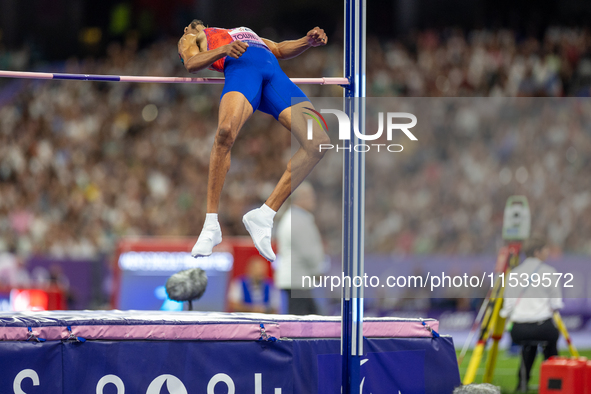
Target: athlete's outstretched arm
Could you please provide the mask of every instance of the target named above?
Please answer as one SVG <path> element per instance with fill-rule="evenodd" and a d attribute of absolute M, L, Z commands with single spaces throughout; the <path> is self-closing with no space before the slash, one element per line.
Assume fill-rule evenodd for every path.
<path fill-rule="evenodd" d="M 195 73 L 200 70 L 207 68 L 216 61 L 226 56 L 238 58 L 245 52 L 248 46 L 245 42 L 235 41 L 231 43 L 209 51 L 205 45 L 199 43 L 204 41 L 198 36 L 194 34 L 186 34 L 179 40 L 178 47 L 178 51 L 183 61 L 185 68 L 191 73 Z"/>
<path fill-rule="evenodd" d="M 267 46 L 271 49 L 272 53 L 279 59 L 289 59 L 298 56 L 310 47 L 315 47 L 325 45 L 329 41 L 323 29 L 316 27 L 309 31 L 306 36 L 296 40 L 283 41 L 279 43 L 276 43 L 270 40 L 262 38 Z"/>

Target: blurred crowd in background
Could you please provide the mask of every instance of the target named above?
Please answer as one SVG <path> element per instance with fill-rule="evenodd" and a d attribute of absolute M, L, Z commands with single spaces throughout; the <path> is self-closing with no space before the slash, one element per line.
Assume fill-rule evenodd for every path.
<path fill-rule="evenodd" d="M 204 218 L 208 160 L 215 132 L 221 86 L 6 80 L 0 82 L 0 249 L 24 256 L 39 254 L 57 257 L 94 258 L 111 254 L 118 237 L 126 235 L 198 236 Z M 537 134 L 506 129 L 500 134 L 450 127 L 448 138 L 423 138 L 406 163 L 388 171 L 396 175 L 392 185 L 406 185 L 382 202 L 386 213 L 368 229 L 376 251 L 410 253 L 495 253 L 504 202 L 508 194 L 526 194 L 533 202 L 533 215 L 556 247 L 566 252 L 591 253 L 591 183 L 591 129 L 589 123 Z M 425 31 L 398 42 L 371 37 L 368 42 L 368 96 L 433 97 L 498 96 L 589 96 L 591 83 L 591 34 L 588 30 L 549 28 L 542 39 L 517 39 L 513 31 Z M 220 218 L 225 236 L 246 234 L 241 222 L 243 213 L 264 201 L 283 172 L 290 155 L 290 134 L 271 117 L 258 112 L 248 121 L 232 151 L 232 164 L 223 192 Z M 49 71 L 92 74 L 188 76 L 178 59 L 176 39 L 162 40 L 140 50 L 134 37 L 109 45 L 106 58 L 73 59 L 49 66 Z M 342 76 L 342 46 L 336 42 L 326 47 L 309 50 L 296 59 L 280 63 L 290 77 Z M 30 61 L 30 53 L 25 50 L 0 53 L 0 69 L 41 69 Z M 329 234 L 339 227 L 340 207 L 321 207 L 317 221 L 321 231 Z M 342 96 L 341 87 L 306 86 L 302 89 L 311 97 Z M 533 143 L 542 155 L 524 154 Z M 366 199 L 373 204 L 386 197 L 370 194 Z M 328 253 L 338 253 L 338 245 L 328 243 Z M 454 147 L 445 142 L 457 137 Z M 218 76 L 209 71 L 200 75 Z"/>
<path fill-rule="evenodd" d="M 591 171 L 591 100 L 578 98 L 500 98 L 367 98 L 366 132 L 373 135 L 378 128 L 379 112 L 385 113 L 393 108 L 414 114 L 419 122 L 411 130 L 419 141 L 411 141 L 400 131 L 388 142 L 385 132 L 378 140 L 365 142 L 365 187 L 366 193 L 365 216 L 366 229 L 365 246 L 368 253 L 408 255 L 493 255 L 503 245 L 502 234 L 505 203 L 510 195 L 523 195 L 528 198 L 531 214 L 532 233 L 547 236 L 553 249 L 552 257 L 558 257 L 563 253 L 590 255 L 591 251 L 591 180 L 588 175 Z M 311 179 L 319 192 L 317 218 L 332 252 L 339 250 L 341 241 L 340 216 L 342 154 L 332 149 L 325 157 Z M 393 143 L 404 147 L 403 152 L 391 153 L 385 147 Z M 334 127 L 333 144 L 338 139 Z M 379 153 L 375 144 L 382 144 Z"/>

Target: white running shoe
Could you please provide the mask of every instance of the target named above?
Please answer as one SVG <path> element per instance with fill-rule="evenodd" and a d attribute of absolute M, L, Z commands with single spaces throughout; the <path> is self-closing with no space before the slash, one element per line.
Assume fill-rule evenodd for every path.
<path fill-rule="evenodd" d="M 218 222 L 214 224 L 209 224 L 204 226 L 198 239 L 196 243 L 192 249 L 191 254 L 194 257 L 208 256 L 212 254 L 213 247 L 219 244 L 222 240 L 222 236 L 221 229 Z"/>
<path fill-rule="evenodd" d="M 277 258 L 273 250 L 271 244 L 271 240 L 273 224 L 272 218 L 265 217 L 265 213 L 261 212 L 261 208 L 257 208 L 246 213 L 243 217 L 243 222 L 253 241 L 256 248 L 263 257 L 272 263 Z"/>

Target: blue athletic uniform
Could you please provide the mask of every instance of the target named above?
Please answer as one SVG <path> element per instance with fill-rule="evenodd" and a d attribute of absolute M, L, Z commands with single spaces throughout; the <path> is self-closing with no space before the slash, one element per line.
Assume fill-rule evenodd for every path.
<path fill-rule="evenodd" d="M 209 28 L 204 29 L 207 39 L 208 51 L 237 40 L 247 43 L 250 47 L 237 59 L 227 56 L 215 62 L 210 68 L 225 73 L 225 84 L 222 95 L 231 91 L 236 91 L 242 93 L 252 105 L 253 111 L 259 110 L 273 116 L 277 119 L 280 113 L 285 109 L 300 102 L 309 101 L 301 89 L 294 84 L 281 69 L 275 56 L 259 37 L 252 30 L 243 27 L 229 30 L 225 29 Z"/>

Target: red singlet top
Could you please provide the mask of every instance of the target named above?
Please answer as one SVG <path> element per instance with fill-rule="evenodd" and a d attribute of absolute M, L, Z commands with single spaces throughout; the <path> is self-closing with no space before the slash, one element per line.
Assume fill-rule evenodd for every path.
<path fill-rule="evenodd" d="M 244 42 L 251 46 L 263 48 L 270 51 L 266 44 L 262 41 L 260 37 L 250 29 L 245 27 L 240 27 L 232 29 L 212 28 L 205 28 L 204 31 L 206 35 L 207 43 L 207 51 L 212 50 L 237 40 Z M 226 57 L 224 57 L 214 62 L 210 67 L 210 69 L 221 72 L 224 72 L 224 65 Z"/>

